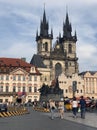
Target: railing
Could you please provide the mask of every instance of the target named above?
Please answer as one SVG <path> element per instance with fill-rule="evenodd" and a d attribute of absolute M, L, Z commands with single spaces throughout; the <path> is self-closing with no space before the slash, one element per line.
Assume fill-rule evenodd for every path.
<path fill-rule="evenodd" d="M 11 95 L 12 96 L 18 94 L 15 92 L 0 92 L 0 96 L 3 95 Z"/>

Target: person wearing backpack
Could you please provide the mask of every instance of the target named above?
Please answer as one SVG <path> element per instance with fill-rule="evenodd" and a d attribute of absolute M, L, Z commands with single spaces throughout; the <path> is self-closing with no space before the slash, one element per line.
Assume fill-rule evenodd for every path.
<path fill-rule="evenodd" d="M 86 107 L 86 102 L 83 96 L 81 96 L 79 104 L 80 104 L 81 114 L 81 118 L 84 119 L 85 119 L 85 115 Z"/>

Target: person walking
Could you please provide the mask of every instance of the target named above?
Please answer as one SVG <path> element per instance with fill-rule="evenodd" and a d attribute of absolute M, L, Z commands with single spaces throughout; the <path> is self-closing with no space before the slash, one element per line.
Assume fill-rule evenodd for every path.
<path fill-rule="evenodd" d="M 77 102 L 76 97 L 73 97 L 72 105 L 73 117 L 76 118 L 77 116 L 78 103 L 78 100 Z"/>
<path fill-rule="evenodd" d="M 84 119 L 85 119 L 85 114 L 86 106 L 86 102 L 83 96 L 81 96 L 81 98 L 79 102 L 80 107 L 81 111 L 81 118 Z"/>
<path fill-rule="evenodd" d="M 60 101 L 59 104 L 58 108 L 59 112 L 59 116 L 62 120 L 64 117 L 64 102 Z"/>
<path fill-rule="evenodd" d="M 51 98 L 49 102 L 50 106 L 51 118 L 52 119 L 54 119 L 54 115 L 55 111 L 56 108 L 55 103 Z"/>

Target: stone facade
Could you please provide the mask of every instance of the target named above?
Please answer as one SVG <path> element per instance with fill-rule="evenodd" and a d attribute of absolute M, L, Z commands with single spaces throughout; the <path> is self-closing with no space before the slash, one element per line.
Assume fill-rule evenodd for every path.
<path fill-rule="evenodd" d="M 80 97 L 81 95 L 85 95 L 84 86 L 84 81 L 83 77 L 82 77 L 77 74 L 73 74 L 72 76 L 68 76 L 68 77 L 63 73 L 60 75 L 59 76 L 58 80 L 59 78 L 59 85 L 62 90 L 63 88 L 64 96 L 65 98 L 66 96 L 70 98 L 74 97 L 73 96 L 73 91 L 72 87 L 73 85 L 73 81 L 76 81 L 77 83 L 77 88 L 75 94 L 76 97 Z"/>
<path fill-rule="evenodd" d="M 41 80 L 40 85 L 41 87 L 43 84 L 43 83 L 47 85 L 48 83 L 48 85 L 51 84 L 50 75 L 50 69 L 44 68 L 38 68 L 39 72 L 41 72 L 40 79 Z"/>
<path fill-rule="evenodd" d="M 68 12 L 66 15 L 66 19 L 64 23 L 63 24 L 63 35 L 59 34 L 59 37 L 58 35 L 57 39 L 53 45 L 52 41 L 53 43 L 53 32 L 51 28 L 51 32 L 49 35 L 49 27 L 48 22 L 46 18 L 46 14 L 44 9 L 43 19 L 40 24 L 40 32 L 39 34 L 37 30 L 36 36 L 37 48 L 37 53 L 35 57 L 33 56 L 30 63 L 36 66 L 40 69 L 41 68 L 46 70 L 50 70 L 49 73 L 51 73 L 46 75 L 49 77 L 45 77 L 51 81 L 57 77 L 63 72 L 67 75 L 65 76 L 72 76 L 72 74 L 77 73 L 79 72 L 78 59 L 76 55 L 76 44 L 77 40 L 76 31 L 74 36 L 72 36 L 72 27 L 70 22 L 69 21 Z M 42 64 L 44 64 L 45 67 L 41 66 L 40 67 L 41 63 L 37 62 L 37 64 L 36 61 L 38 61 L 39 56 L 40 56 Z M 44 82 L 43 79 L 42 82 Z M 47 83 L 48 85 L 48 82 Z"/>

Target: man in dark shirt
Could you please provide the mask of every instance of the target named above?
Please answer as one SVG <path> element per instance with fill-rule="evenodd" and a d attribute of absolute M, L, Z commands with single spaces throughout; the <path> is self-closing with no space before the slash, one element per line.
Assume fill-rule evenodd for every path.
<path fill-rule="evenodd" d="M 81 118 L 85 119 L 85 112 L 86 106 L 86 102 L 83 96 L 81 96 L 80 103 L 79 101 L 81 112 Z"/>

